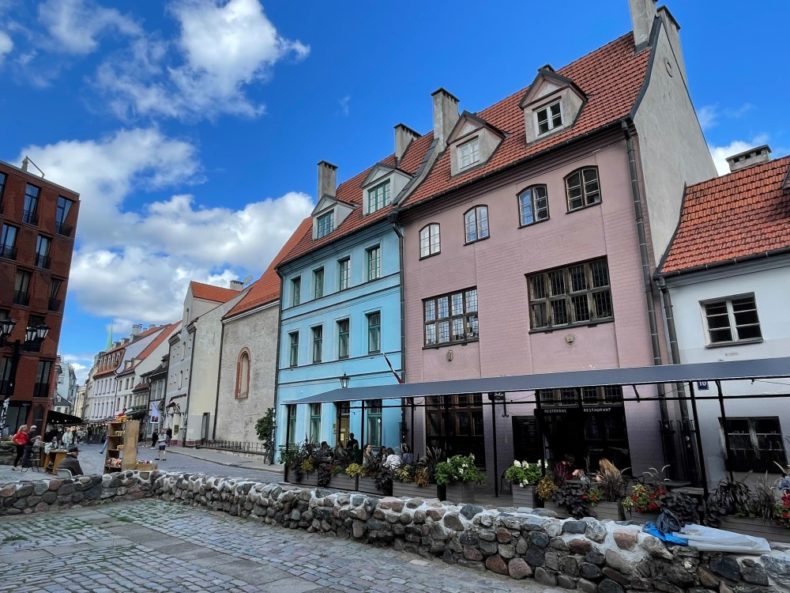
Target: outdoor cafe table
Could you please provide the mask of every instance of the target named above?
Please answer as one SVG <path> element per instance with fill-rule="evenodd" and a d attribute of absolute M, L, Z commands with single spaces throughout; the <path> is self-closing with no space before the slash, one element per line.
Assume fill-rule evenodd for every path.
<path fill-rule="evenodd" d="M 42 450 L 42 465 L 46 471 L 53 474 L 57 473 L 58 467 L 67 454 L 67 449 L 55 449 L 48 452 L 50 453 L 44 453 Z"/>

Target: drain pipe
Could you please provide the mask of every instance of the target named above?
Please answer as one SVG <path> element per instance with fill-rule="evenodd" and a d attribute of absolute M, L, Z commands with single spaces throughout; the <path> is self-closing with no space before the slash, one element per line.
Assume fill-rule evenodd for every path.
<path fill-rule="evenodd" d="M 669 343 L 671 360 L 672 364 L 681 364 L 676 329 L 674 319 L 672 302 L 670 293 L 663 277 L 658 276 L 657 281 L 666 321 L 666 327 Z M 689 416 L 685 394 L 685 386 L 682 384 L 678 384 L 679 407 L 681 417 L 684 423 L 688 421 Z"/>
<path fill-rule="evenodd" d="M 399 282 L 400 304 L 400 359 L 401 373 L 400 378 L 401 382 L 405 382 L 405 305 L 404 282 L 404 236 L 402 230 L 396 221 L 396 215 L 390 213 L 389 220 L 392 227 L 393 231 L 398 237 L 399 251 Z M 401 424 L 402 428 L 399 436 L 400 444 L 405 443 L 403 429 L 406 425 L 406 409 L 401 401 Z M 413 423 L 413 407 L 412 409 L 412 424 L 409 428 L 410 433 L 413 433 L 414 428 Z M 412 439 L 412 454 L 414 454 Z"/>
<path fill-rule="evenodd" d="M 653 361 L 654 366 L 662 364 L 659 338 L 657 324 L 652 276 L 650 270 L 650 261 L 646 236 L 637 169 L 637 165 L 633 143 L 633 137 L 628 120 L 622 120 L 621 125 L 625 137 L 635 219 L 637 229 L 644 291 L 646 300 Z M 669 427 L 669 418 L 664 385 L 658 383 L 657 387 L 662 426 Z"/>

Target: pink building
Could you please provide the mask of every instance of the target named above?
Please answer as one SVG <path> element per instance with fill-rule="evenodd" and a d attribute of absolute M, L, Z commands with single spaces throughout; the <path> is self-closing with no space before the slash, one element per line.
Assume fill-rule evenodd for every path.
<path fill-rule="evenodd" d="M 397 209 L 403 228 L 405 371 L 407 383 L 648 365 L 667 362 L 659 302 L 651 281 L 656 264 L 667 245 L 677 222 L 684 186 L 716 175 L 688 93 L 677 24 L 666 8 L 656 9 L 653 0 L 631 0 L 634 31 L 558 70 L 543 66 L 530 86 L 479 112 L 458 114 L 458 99 L 441 89 L 434 94 L 434 134 L 438 149 L 430 173 Z M 469 394 L 423 402 L 410 429 L 417 449 L 439 444 L 454 453 L 474 452 L 488 470 L 496 451 L 499 472 L 516 459 L 570 460 L 576 467 L 596 466 L 603 456 L 637 472 L 665 461 L 675 417 L 674 404 L 622 401 L 635 395 L 632 388 L 594 388 L 507 394 L 507 401 L 541 402 L 489 406 L 489 393 Z M 642 395 L 655 396 L 657 392 L 639 388 Z"/>

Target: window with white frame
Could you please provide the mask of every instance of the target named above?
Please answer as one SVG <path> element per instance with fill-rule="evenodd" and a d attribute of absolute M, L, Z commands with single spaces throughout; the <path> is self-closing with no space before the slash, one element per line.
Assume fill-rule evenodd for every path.
<path fill-rule="evenodd" d="M 338 359 L 344 359 L 349 357 L 349 337 L 350 323 L 349 319 L 345 319 L 337 321 L 338 343 Z"/>
<path fill-rule="evenodd" d="M 420 239 L 420 258 L 423 258 L 440 253 L 441 248 L 440 235 L 440 225 L 436 223 L 431 223 L 422 228 L 419 235 Z"/>
<path fill-rule="evenodd" d="M 316 238 L 320 238 L 327 235 L 333 231 L 334 216 L 334 212 L 331 211 L 319 216 L 318 216 L 316 221 L 317 225 L 316 234 Z"/>
<path fill-rule="evenodd" d="M 365 411 L 367 423 L 367 430 L 366 434 L 368 444 L 375 446 L 382 446 L 382 400 L 377 399 L 375 400 L 369 400 L 365 405 Z"/>
<path fill-rule="evenodd" d="M 314 298 L 317 299 L 323 297 L 324 291 L 324 268 L 322 267 L 313 271 L 313 288 Z"/>
<path fill-rule="evenodd" d="M 487 206 L 476 206 L 466 212 L 464 215 L 465 237 L 466 243 L 470 243 L 490 237 L 489 232 L 488 213 Z"/>
<path fill-rule="evenodd" d="M 301 277 L 296 277 L 291 280 L 291 305 L 296 306 L 300 304 L 301 300 Z"/>
<path fill-rule="evenodd" d="M 702 303 L 707 327 L 709 345 L 727 345 L 742 342 L 753 342 L 760 341 L 762 337 L 754 294 L 738 296 Z"/>
<path fill-rule="evenodd" d="M 321 416 L 321 403 L 312 403 L 310 406 L 310 434 L 309 438 L 310 442 L 316 444 L 320 442 Z"/>
<path fill-rule="evenodd" d="M 379 184 L 368 190 L 367 195 L 367 213 L 369 214 L 375 212 L 388 205 L 391 200 L 391 186 L 390 179 L 384 182 Z"/>
<path fill-rule="evenodd" d="M 381 352 L 381 321 L 380 312 L 374 312 L 367 314 L 368 332 L 368 353 L 371 354 Z"/>
<path fill-rule="evenodd" d="M 567 208 L 569 212 L 585 208 L 597 204 L 601 202 L 601 194 L 597 167 L 587 167 L 576 170 L 565 178 L 567 203 Z"/>
<path fill-rule="evenodd" d="M 547 189 L 545 185 L 537 185 L 526 188 L 518 196 L 520 219 L 520 225 L 525 226 L 548 219 L 549 217 L 549 206 L 548 202 Z"/>
<path fill-rule="evenodd" d="M 556 328 L 580 325 L 589 325 L 613 319 L 613 312 L 607 258 L 601 258 L 595 260 L 533 274 L 527 276 L 529 299 L 531 329 L 548 331 Z"/>
<path fill-rule="evenodd" d="M 457 146 L 458 169 L 461 170 L 471 167 L 479 163 L 480 158 L 479 136 Z"/>
<path fill-rule="evenodd" d="M 346 257 L 338 261 L 338 265 L 339 283 L 338 281 L 339 290 L 343 290 L 350 287 L 350 275 L 351 271 L 350 264 L 350 258 Z"/>
<path fill-rule="evenodd" d="M 562 126 L 561 102 L 558 100 L 534 111 L 539 135 L 545 134 Z"/>
<path fill-rule="evenodd" d="M 436 346 L 453 343 L 460 343 L 477 340 L 479 336 L 478 305 L 477 288 L 473 287 L 468 289 L 423 300 L 424 318 L 424 346 Z"/>
<path fill-rule="evenodd" d="M 316 326 L 312 328 L 312 363 L 320 363 L 322 360 L 323 326 Z"/>
<path fill-rule="evenodd" d="M 289 366 L 294 367 L 298 366 L 299 340 L 299 332 L 290 332 L 289 335 Z"/>
<path fill-rule="evenodd" d="M 367 269 L 367 277 L 368 281 L 378 279 L 381 275 L 381 250 L 379 245 L 366 249 Z"/>

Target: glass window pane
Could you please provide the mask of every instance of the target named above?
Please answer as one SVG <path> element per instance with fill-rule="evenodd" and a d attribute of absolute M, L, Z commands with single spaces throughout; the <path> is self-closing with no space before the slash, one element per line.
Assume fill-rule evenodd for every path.
<path fill-rule="evenodd" d="M 465 295 L 466 301 L 466 311 L 469 312 L 478 311 L 477 289 L 471 289 L 466 291 Z"/>
<path fill-rule="evenodd" d="M 521 218 L 520 222 L 522 226 L 532 224 L 534 220 L 532 202 L 532 190 L 527 190 L 520 195 L 519 200 Z"/>
<path fill-rule="evenodd" d="M 439 342 L 446 342 L 450 341 L 450 332 L 449 321 L 443 321 L 438 324 L 439 326 L 439 337 L 438 335 Z"/>
<path fill-rule="evenodd" d="M 489 235 L 489 231 L 488 218 L 487 207 L 477 207 L 478 227 L 479 239 L 487 238 Z"/>
<path fill-rule="evenodd" d="M 443 296 L 445 297 L 441 297 L 437 300 L 438 308 L 438 318 L 441 319 L 449 317 L 449 300 L 447 296 Z"/>
<path fill-rule="evenodd" d="M 436 319 L 435 314 L 435 300 L 429 300 L 424 302 L 424 311 L 425 321 L 433 321 Z"/>

